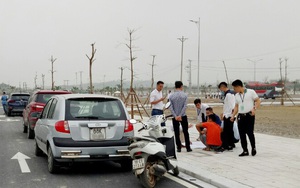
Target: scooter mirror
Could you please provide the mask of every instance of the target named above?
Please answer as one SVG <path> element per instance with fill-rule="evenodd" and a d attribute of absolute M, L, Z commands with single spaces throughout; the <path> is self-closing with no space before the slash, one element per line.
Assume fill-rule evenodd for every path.
<path fill-rule="evenodd" d="M 167 109 L 170 107 L 171 103 L 169 102 L 167 102 L 164 107 Z"/>
<path fill-rule="evenodd" d="M 134 119 L 130 119 L 129 122 L 132 124 L 136 124 L 138 122 Z"/>

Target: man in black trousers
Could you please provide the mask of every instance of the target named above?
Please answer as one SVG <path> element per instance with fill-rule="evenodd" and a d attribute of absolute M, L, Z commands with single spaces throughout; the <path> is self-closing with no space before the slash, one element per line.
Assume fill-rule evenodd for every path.
<path fill-rule="evenodd" d="M 246 136 L 247 134 L 251 144 L 252 149 L 251 152 L 251 156 L 255 156 L 257 152 L 256 149 L 254 131 L 255 116 L 256 110 L 260 105 L 260 100 L 257 94 L 254 90 L 250 89 L 244 87 L 242 81 L 240 80 L 235 80 L 232 84 L 236 93 L 235 97 L 236 103 L 233 114 L 232 113 L 231 119 L 232 123 L 234 120 L 234 116 L 237 114 L 239 133 L 240 135 L 241 145 L 243 149 L 243 152 L 239 155 L 240 157 L 244 156 L 248 156 L 249 154 L 247 146 L 247 141 Z"/>
<path fill-rule="evenodd" d="M 221 115 L 221 119 L 222 119 L 224 124 L 223 128 L 222 137 L 222 146 L 223 148 L 228 150 L 232 150 L 235 145 L 234 142 L 234 136 L 233 127 L 234 121 L 233 123 L 230 119 L 232 115 L 235 105 L 235 99 L 234 92 L 230 91 L 226 82 L 221 82 L 218 86 L 218 87 L 223 93 L 225 98 L 224 99 L 223 111 Z"/>
<path fill-rule="evenodd" d="M 171 104 L 169 108 L 173 116 L 173 119 L 172 119 L 175 136 L 176 144 L 177 148 L 177 152 L 181 152 L 181 145 L 179 128 L 180 124 L 181 124 L 184 135 L 186 148 L 187 152 L 191 152 L 192 150 L 190 147 L 190 143 L 188 129 L 188 121 L 186 113 L 187 104 L 188 100 L 187 93 L 186 95 L 183 91 L 183 84 L 180 80 L 175 82 L 175 87 L 176 91 L 170 96 L 169 100 Z"/>

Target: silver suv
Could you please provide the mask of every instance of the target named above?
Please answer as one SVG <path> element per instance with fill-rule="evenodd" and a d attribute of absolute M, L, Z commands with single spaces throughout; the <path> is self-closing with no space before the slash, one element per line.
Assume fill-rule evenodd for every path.
<path fill-rule="evenodd" d="M 132 170 L 132 162 L 127 148 L 129 144 L 129 139 L 134 133 L 133 126 L 129 121 L 129 115 L 123 103 L 120 99 L 114 97 L 101 95 L 89 94 L 69 94 L 67 95 L 57 95 L 50 98 L 39 117 L 34 129 L 36 146 L 35 151 L 36 156 L 41 156 L 44 152 L 48 157 L 48 169 L 50 173 L 54 173 L 58 171 L 62 162 L 111 160 L 119 162 L 125 170 Z"/>

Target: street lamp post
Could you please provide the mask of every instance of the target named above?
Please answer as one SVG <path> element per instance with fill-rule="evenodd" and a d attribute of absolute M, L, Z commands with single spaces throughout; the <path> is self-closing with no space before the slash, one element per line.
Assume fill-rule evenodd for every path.
<path fill-rule="evenodd" d="M 256 82 L 256 63 L 259 61 L 264 60 L 262 59 L 255 60 L 247 59 L 249 61 L 254 63 L 254 82 Z"/>
<path fill-rule="evenodd" d="M 200 16 L 198 20 L 198 21 L 193 20 L 189 20 L 194 23 L 195 23 L 198 28 L 198 57 L 197 62 L 198 60 L 197 77 L 197 93 L 199 98 L 200 96 L 200 88 L 199 84 L 200 68 Z"/>

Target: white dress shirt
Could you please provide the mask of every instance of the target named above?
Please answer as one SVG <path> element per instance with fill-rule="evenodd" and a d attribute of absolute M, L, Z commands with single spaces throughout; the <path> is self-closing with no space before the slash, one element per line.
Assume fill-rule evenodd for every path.
<path fill-rule="evenodd" d="M 225 93 L 225 96 L 223 108 L 223 117 L 228 118 L 232 116 L 232 113 L 235 106 L 235 97 L 233 93 L 229 90 Z"/>
<path fill-rule="evenodd" d="M 151 92 L 150 97 L 150 103 L 154 101 L 156 101 L 162 98 L 163 96 L 162 91 L 157 91 L 159 90 L 155 89 Z M 156 104 L 153 104 L 152 107 L 154 109 L 164 110 L 163 109 L 164 106 L 163 101 L 161 101 Z"/>
<path fill-rule="evenodd" d="M 199 123 L 203 122 L 202 119 L 202 113 L 204 117 L 205 120 L 206 118 L 206 110 L 209 106 L 206 104 L 201 103 L 201 105 L 200 109 L 196 108 L 197 114 L 197 118 L 198 122 L 201 122 Z"/>
<path fill-rule="evenodd" d="M 244 94 L 238 93 L 237 92 L 235 96 L 236 104 L 238 104 L 238 113 L 247 113 L 251 111 L 254 107 L 254 102 L 258 97 L 257 93 L 254 90 L 246 88 L 245 87 Z"/>

